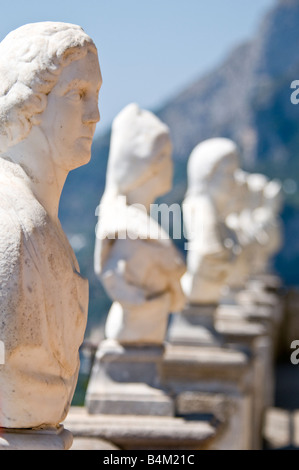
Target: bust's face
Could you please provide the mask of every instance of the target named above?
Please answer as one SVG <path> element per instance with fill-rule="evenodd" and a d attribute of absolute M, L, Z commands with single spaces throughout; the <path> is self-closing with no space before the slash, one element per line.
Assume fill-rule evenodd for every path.
<path fill-rule="evenodd" d="M 146 179 L 139 183 L 137 187 L 131 188 L 126 194 L 128 204 L 139 203 L 144 204 L 146 201 L 151 204 L 159 197 L 169 192 L 172 188 L 173 166 L 171 155 L 171 143 L 166 141 L 162 149 L 160 149 L 159 162 L 152 166 L 149 170 Z"/>
<path fill-rule="evenodd" d="M 236 181 L 234 175 L 238 167 L 238 161 L 236 155 L 232 155 L 226 158 L 219 164 L 215 173 L 209 185 L 209 193 L 212 197 L 217 208 L 219 212 L 224 217 L 228 215 L 232 211 L 234 211 L 235 198 L 238 197 L 237 190 L 237 186 Z"/>
<path fill-rule="evenodd" d="M 63 69 L 58 82 L 52 90 L 48 97 L 47 107 L 42 116 L 41 127 L 49 143 L 52 153 L 52 157 L 55 164 L 68 172 L 76 168 L 89 162 L 91 154 L 91 147 L 96 125 L 100 118 L 98 107 L 98 95 L 102 82 L 101 73 L 97 55 L 93 51 L 88 51 L 86 57 L 74 61 Z"/>

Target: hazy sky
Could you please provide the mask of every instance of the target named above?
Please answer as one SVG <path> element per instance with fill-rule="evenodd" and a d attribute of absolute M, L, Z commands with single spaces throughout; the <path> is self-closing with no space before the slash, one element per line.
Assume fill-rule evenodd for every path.
<path fill-rule="evenodd" d="M 97 45 L 103 77 L 103 85 L 100 95 L 101 122 L 98 126 L 98 131 L 103 130 L 108 126 L 115 115 L 127 104 L 134 101 L 143 107 L 153 110 L 219 63 L 236 44 L 252 37 L 257 29 L 265 12 L 275 4 L 276 0 L 48 0 L 0 0 L 1 11 L 0 26 L 0 40 L 13 29 L 26 23 L 40 21 L 61 21 L 80 24 Z"/>

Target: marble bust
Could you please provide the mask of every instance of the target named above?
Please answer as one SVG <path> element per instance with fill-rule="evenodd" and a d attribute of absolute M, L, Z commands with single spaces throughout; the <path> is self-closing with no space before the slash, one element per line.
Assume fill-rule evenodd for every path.
<path fill-rule="evenodd" d="M 139 108 L 136 104 L 132 103 L 125 107 L 116 117 L 113 122 L 105 191 L 99 207 L 99 220 L 97 228 L 94 264 L 96 273 L 113 302 L 107 318 L 105 330 L 107 339 L 114 340 L 123 345 L 161 345 L 164 340 L 169 313 L 182 308 L 185 300 L 180 283 L 180 279 L 185 270 L 184 262 L 169 237 L 150 215 L 150 209 L 157 197 L 168 192 L 171 188 L 172 176 L 172 147 L 168 127 L 150 112 Z"/>
<path fill-rule="evenodd" d="M 282 242 L 282 231 L 279 213 L 281 209 L 282 199 L 281 194 L 282 188 L 280 182 L 276 180 L 269 180 L 265 175 L 256 173 L 247 173 L 242 170 L 238 170 L 235 174 L 236 181 L 240 189 L 239 193 L 238 202 L 235 209 L 226 219 L 227 225 L 235 231 L 241 248 L 241 250 L 233 269 L 227 281 L 227 287 L 230 291 L 231 299 L 242 289 L 244 289 L 245 283 L 253 276 L 259 273 L 263 273 L 269 269 L 269 261 L 274 254 L 279 250 Z M 226 288 L 226 296 L 228 292 Z"/>
<path fill-rule="evenodd" d="M 231 295 L 231 300 L 235 299 L 234 295 L 242 289 L 243 289 L 250 275 L 250 270 L 252 254 L 252 250 L 256 242 L 254 231 L 251 222 L 250 196 L 251 197 L 248 183 L 249 173 L 239 168 L 234 175 L 238 191 L 238 196 L 235 201 L 235 205 L 234 209 L 226 218 L 226 223 L 229 228 L 235 232 L 240 248 L 234 267 L 228 277 L 226 282 L 226 286 L 223 292 L 228 296 Z"/>
<path fill-rule="evenodd" d="M 188 240 L 187 271 L 183 277 L 181 283 L 189 304 L 204 305 L 217 305 L 221 295 L 221 291 L 227 279 L 237 255 L 239 246 L 235 232 L 229 228 L 225 222 L 227 216 L 233 209 L 232 205 L 236 199 L 237 193 L 237 187 L 234 175 L 239 166 L 239 153 L 237 147 L 233 141 L 223 138 L 213 138 L 205 141 L 196 146 L 189 158 L 187 171 L 188 181 L 188 189 L 183 204 L 184 223 Z"/>
<path fill-rule="evenodd" d="M 68 172 L 86 163 L 90 160 L 92 139 L 99 118 L 98 95 L 102 82 L 96 47 L 87 34 L 78 26 L 64 23 L 44 22 L 25 25 L 10 33 L 0 44 L 0 306 L 0 338 L 5 346 L 5 364 L 0 365 L 0 428 L 34 428 L 59 425 L 66 417 L 77 382 L 79 367 L 79 347 L 83 340 L 87 318 L 88 300 L 88 281 L 81 276 L 76 258 L 58 219 L 58 208 L 61 194 Z"/>
<path fill-rule="evenodd" d="M 252 215 L 252 226 L 255 227 L 255 248 L 251 259 L 252 273 L 253 275 L 265 273 L 267 270 L 271 270 L 271 264 L 272 257 L 280 250 L 282 243 L 282 224 L 280 218 L 280 212 L 282 208 L 282 188 L 281 183 L 277 180 L 269 180 L 265 178 L 263 183 L 258 190 L 253 192 Z"/>
<path fill-rule="evenodd" d="M 272 256 L 278 253 L 282 246 L 283 242 L 283 230 L 281 217 L 281 213 L 283 206 L 283 196 L 282 185 L 279 180 L 271 180 L 266 186 L 263 193 L 264 197 L 264 209 L 268 216 L 267 221 L 268 242 L 266 245 L 266 266 L 267 268 Z"/>

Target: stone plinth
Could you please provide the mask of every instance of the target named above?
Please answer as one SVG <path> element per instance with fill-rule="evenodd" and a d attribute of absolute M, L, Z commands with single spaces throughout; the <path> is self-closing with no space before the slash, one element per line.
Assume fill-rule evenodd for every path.
<path fill-rule="evenodd" d="M 118 447 L 107 441 L 96 437 L 79 437 L 81 436 L 74 438 L 73 444 L 70 450 L 75 451 L 89 450 L 108 451 L 108 450 L 113 451 L 120 450 Z"/>
<path fill-rule="evenodd" d="M 212 404 L 216 401 L 222 402 L 221 406 L 225 408 L 228 402 L 231 411 L 225 420 L 226 428 L 217 445 L 218 448 L 250 449 L 252 444 L 252 431 L 251 420 L 253 391 L 251 387 L 252 380 L 252 370 L 250 358 L 244 353 L 230 349 L 213 347 L 206 347 L 176 346 L 170 344 L 166 346 L 163 364 L 162 375 L 164 384 L 176 398 L 176 414 L 183 413 L 188 401 L 189 412 L 185 411 L 187 415 L 194 416 L 211 412 L 213 408 Z"/>
<path fill-rule="evenodd" d="M 212 402 L 222 393 L 228 393 L 230 408 L 235 410 L 228 419 L 229 425 L 221 440 L 220 448 L 229 448 L 236 445 L 240 448 L 250 448 L 254 446 L 255 432 L 260 425 L 254 422 L 257 420 L 255 410 L 261 408 L 257 404 L 264 399 L 264 394 L 257 382 L 256 377 L 260 377 L 260 363 L 264 364 L 256 352 L 256 338 L 265 335 L 266 329 L 262 324 L 246 321 L 245 316 L 240 316 L 240 306 L 232 310 L 226 305 L 226 313 L 219 321 L 219 308 L 197 306 L 193 305 L 185 309 L 182 314 L 173 315 L 167 339 L 173 348 L 167 348 L 165 358 L 166 362 L 165 371 L 168 385 L 170 379 L 173 384 L 173 372 L 177 375 L 182 374 L 179 380 L 182 386 L 184 379 L 188 384 L 193 396 L 189 401 L 189 406 L 193 398 L 197 405 L 193 404 L 197 410 L 203 412 L 202 408 L 198 406 L 198 396 L 195 401 L 194 390 L 198 387 L 201 392 L 205 391 L 210 393 L 208 401 Z M 248 361 L 246 354 L 252 357 L 246 373 L 242 368 Z M 247 393 L 246 388 L 252 382 L 252 390 Z M 181 392 L 177 392 L 178 404 L 181 399 Z M 247 433 L 242 429 L 243 425 L 251 430 Z M 193 355 L 195 363 L 189 362 Z M 229 396 L 236 393 L 238 398 Z M 189 346 L 180 350 L 179 346 Z M 194 364 L 199 361 L 198 369 Z M 243 386 L 239 380 L 245 380 Z M 181 360 L 177 356 L 182 353 Z M 175 355 L 179 361 L 174 360 Z M 186 388 L 183 393 L 188 393 Z M 235 438 L 238 444 L 234 443 Z"/>
<path fill-rule="evenodd" d="M 283 320 L 284 312 L 284 305 L 281 297 L 273 292 L 269 292 L 265 289 L 257 290 L 252 288 L 241 291 L 238 297 L 238 302 L 244 309 L 248 317 L 258 321 L 267 321 L 273 325 L 273 335 L 275 335 Z"/>
<path fill-rule="evenodd" d="M 162 379 L 164 386 L 166 386 L 177 394 L 183 391 L 211 391 L 219 393 L 224 392 L 243 392 L 248 389 L 251 378 L 251 365 L 250 358 L 242 352 L 224 348 L 210 347 L 203 348 L 186 346 L 176 346 L 170 345 L 166 345 L 162 370 Z"/>
<path fill-rule="evenodd" d="M 247 285 L 250 288 L 254 287 L 255 288 L 264 288 L 268 290 L 266 291 L 278 293 L 281 289 L 283 284 L 281 278 L 278 276 L 274 274 L 270 273 L 265 273 L 261 274 L 257 274 L 253 277 L 252 277 L 248 280 Z"/>
<path fill-rule="evenodd" d="M 86 405 L 89 413 L 94 414 L 98 413 L 105 414 L 146 415 L 173 416 L 174 412 L 173 401 L 162 388 L 160 381 L 160 371 L 164 348 L 151 346 L 145 347 L 122 346 L 110 339 L 102 342 L 97 352 L 86 396 Z"/>
<path fill-rule="evenodd" d="M 3 429 L 0 435 L 0 450 L 68 450 L 72 447 L 73 437 L 71 432 L 66 429 L 62 425 L 57 428 L 37 429 L 38 430 L 30 429 Z"/>
<path fill-rule="evenodd" d="M 267 412 L 264 427 L 264 436 L 266 449 L 275 450 L 281 450 L 285 449 L 290 450 L 299 450 L 299 410 L 290 410 L 278 408 L 270 408 Z"/>
<path fill-rule="evenodd" d="M 244 347 L 250 351 L 252 358 L 253 380 L 252 378 L 253 394 L 254 397 L 253 402 L 252 425 L 254 430 L 253 437 L 253 447 L 259 449 L 262 447 L 262 428 L 264 412 L 267 407 L 273 405 L 274 397 L 274 350 L 273 327 L 271 320 L 268 316 L 261 316 L 259 321 L 254 317 L 256 321 L 252 321 L 242 306 L 238 305 L 225 305 L 219 307 L 216 317 L 215 326 L 225 339 L 226 343 L 239 348 Z"/>
<path fill-rule="evenodd" d="M 251 449 L 251 436 L 252 432 L 249 426 L 250 420 L 251 401 L 249 396 L 242 397 L 237 395 L 231 394 L 191 392 L 183 392 L 177 398 L 177 411 L 186 418 L 189 416 L 197 416 L 201 413 L 204 415 L 213 415 L 221 425 L 217 434 L 210 446 L 210 450 L 228 450 Z"/>
<path fill-rule="evenodd" d="M 290 350 L 290 346 L 293 341 L 299 339 L 299 316 L 298 312 L 299 298 L 299 290 L 295 288 L 291 288 L 286 294 L 285 299 L 285 315 L 283 329 L 283 333 L 281 339 L 281 347 L 284 353 L 288 354 Z"/>
<path fill-rule="evenodd" d="M 207 419 L 189 421 L 183 418 L 176 418 L 152 416 L 94 415 L 89 414 L 86 408 L 81 408 L 73 407 L 70 411 L 66 420 L 65 424 L 71 431 L 75 439 L 79 438 L 102 439 L 109 442 L 121 450 L 145 450 L 149 449 L 178 450 L 204 450 L 209 449 L 219 430 L 216 424 Z"/>
<path fill-rule="evenodd" d="M 279 342 L 279 331 L 284 321 L 285 313 L 285 295 L 284 291 L 281 287 L 281 280 L 275 276 L 266 276 L 255 279 L 253 279 L 248 283 L 246 289 L 240 293 L 238 300 L 239 304 L 246 306 L 250 305 L 261 310 L 269 310 L 273 326 L 275 341 Z"/>
<path fill-rule="evenodd" d="M 275 333 L 274 324 L 272 313 L 272 309 L 260 307 L 252 305 L 228 304 L 220 304 L 215 315 L 215 328 L 219 333 L 221 330 L 218 325 L 225 323 L 233 325 L 235 329 L 239 328 L 243 332 L 245 325 L 248 330 L 248 334 L 259 335 L 263 333 L 271 336 Z"/>
<path fill-rule="evenodd" d="M 291 426 L 292 413 L 291 411 L 277 408 L 269 408 L 265 416 L 264 428 L 263 431 L 266 449 L 280 449 L 288 447 L 292 444 L 292 424 Z"/>
<path fill-rule="evenodd" d="M 224 342 L 220 334 L 215 330 L 214 323 L 214 316 L 217 309 L 216 305 L 198 305 L 195 304 L 186 306 L 183 312 L 172 314 L 170 318 L 170 322 L 167 334 L 167 342 L 171 344 L 178 345 L 203 346 L 219 346 Z"/>
<path fill-rule="evenodd" d="M 276 294 L 272 292 L 268 292 L 264 289 L 258 290 L 252 288 L 248 288 L 241 291 L 237 296 L 237 301 L 242 305 L 252 304 L 273 307 L 277 307 L 278 303 L 278 299 Z"/>
<path fill-rule="evenodd" d="M 261 324 L 265 329 L 265 333 L 271 340 L 273 344 L 273 349 L 271 352 L 273 358 L 276 356 L 280 346 L 281 332 L 281 328 L 283 324 L 285 313 L 285 308 L 282 295 L 272 289 L 268 290 L 267 286 L 259 279 L 255 280 L 253 279 L 248 283 L 246 288 L 242 290 L 236 295 L 235 302 L 230 304 L 226 302 L 221 303 L 217 311 L 216 318 L 218 323 L 223 323 L 223 320 L 245 321 L 250 323 Z"/>

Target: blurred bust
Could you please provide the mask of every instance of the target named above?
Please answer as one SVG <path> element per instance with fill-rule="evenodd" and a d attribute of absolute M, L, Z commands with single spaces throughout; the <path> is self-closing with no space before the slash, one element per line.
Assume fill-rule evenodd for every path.
<path fill-rule="evenodd" d="M 235 293 L 244 288 L 246 282 L 250 275 L 250 270 L 252 254 L 252 248 L 256 243 L 256 241 L 252 227 L 248 219 L 251 215 L 250 200 L 250 192 L 248 184 L 249 173 L 245 172 L 244 170 L 238 169 L 234 175 L 237 187 L 237 196 L 235 202 L 235 206 L 232 212 L 226 217 L 226 223 L 229 228 L 235 232 L 240 248 L 234 267 L 228 277 L 226 283 L 226 295 L 234 296 Z M 227 290 L 229 287 L 229 293 Z"/>
<path fill-rule="evenodd" d="M 140 345 L 149 344 L 163 344 L 169 313 L 184 306 L 184 297 L 180 284 L 180 278 L 185 270 L 184 263 L 169 237 L 150 215 L 150 207 L 157 197 L 171 190 L 172 172 L 172 163 L 171 156 L 172 148 L 168 128 L 155 116 L 146 110 L 142 110 L 135 104 L 130 104 L 122 110 L 113 122 L 105 191 L 99 207 L 99 218 L 95 251 L 95 271 L 113 302 L 106 323 L 106 338 L 115 340 L 122 344 Z"/>
<path fill-rule="evenodd" d="M 76 258 L 59 222 L 58 209 L 62 189 L 69 171 L 88 162 L 90 158 L 92 138 L 99 118 L 98 105 L 98 93 L 102 82 L 96 48 L 92 41 L 79 26 L 62 23 L 45 22 L 26 25 L 10 33 L 0 44 L 0 291 L 0 337 L 5 346 L 5 364 L 0 366 L 0 428 L 34 428 L 42 426 L 57 426 L 66 416 L 76 387 L 79 368 L 79 347 L 83 340 L 87 318 L 88 300 L 88 281 L 81 276 Z"/>
<path fill-rule="evenodd" d="M 238 245 L 234 231 L 230 230 L 224 221 L 231 211 L 237 194 L 237 188 L 234 173 L 239 167 L 239 154 L 235 143 L 228 139 L 220 138 L 205 140 L 194 148 L 188 162 L 188 189 L 183 205 L 184 223 L 188 240 L 187 271 L 182 280 L 182 286 L 185 294 L 190 304 L 214 305 L 218 304 L 222 288 L 232 268 L 232 264 L 236 256 Z"/>
<path fill-rule="evenodd" d="M 260 202 L 254 209 L 252 213 L 253 224 L 256 228 L 256 247 L 254 255 L 252 259 L 252 268 L 253 274 L 260 274 L 269 271 L 271 268 L 270 264 L 273 256 L 278 253 L 282 245 L 282 225 L 280 217 L 280 212 L 282 208 L 282 204 L 283 200 L 282 195 L 282 187 L 280 182 L 276 180 L 266 180 L 264 185 L 261 189 Z"/>

